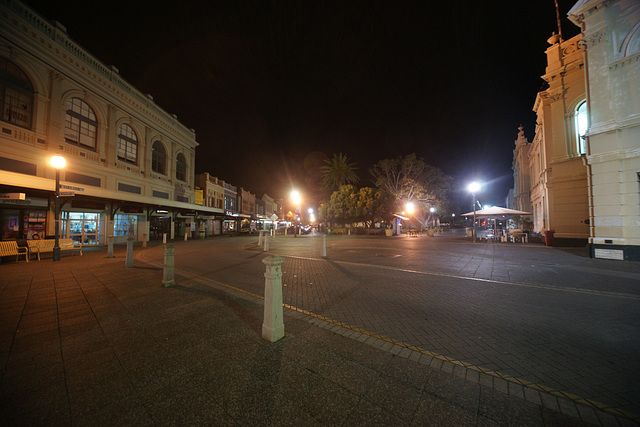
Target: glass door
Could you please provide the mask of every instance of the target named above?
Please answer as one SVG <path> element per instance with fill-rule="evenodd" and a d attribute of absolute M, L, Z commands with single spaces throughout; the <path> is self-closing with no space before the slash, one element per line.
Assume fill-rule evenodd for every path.
<path fill-rule="evenodd" d="M 99 213 L 65 212 L 64 211 L 63 215 L 67 233 L 62 233 L 65 234 L 75 242 L 81 243 L 84 245 L 99 245 L 101 240 L 101 234 L 102 226 Z"/>

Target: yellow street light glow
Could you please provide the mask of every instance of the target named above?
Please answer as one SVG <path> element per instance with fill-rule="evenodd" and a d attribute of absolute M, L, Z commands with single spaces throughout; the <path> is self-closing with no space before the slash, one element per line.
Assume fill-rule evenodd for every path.
<path fill-rule="evenodd" d="M 51 156 L 50 162 L 51 166 L 52 166 L 57 169 L 61 169 L 65 167 L 66 165 L 66 161 L 64 157 L 55 155 L 57 156 Z"/>
<path fill-rule="evenodd" d="M 413 202 L 408 202 L 405 207 L 406 207 L 406 211 L 410 214 L 413 214 L 415 210 L 415 206 Z"/>
<path fill-rule="evenodd" d="M 291 193 L 291 199 L 293 203 L 297 206 L 301 204 L 301 196 L 300 194 L 297 190 L 293 190 Z"/>

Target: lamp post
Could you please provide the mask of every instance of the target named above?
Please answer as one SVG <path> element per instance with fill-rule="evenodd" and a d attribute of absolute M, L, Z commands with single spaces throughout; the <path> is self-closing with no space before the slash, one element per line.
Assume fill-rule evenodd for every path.
<path fill-rule="evenodd" d="M 53 251 L 53 261 L 60 261 L 60 248 L 59 244 L 60 222 L 59 204 L 60 190 L 60 170 L 64 168 L 66 164 L 65 158 L 61 156 L 52 156 L 50 160 L 50 165 L 56 169 L 55 203 L 54 206 L 55 230 L 55 239 Z"/>
<path fill-rule="evenodd" d="M 300 193 L 296 190 L 293 190 L 290 195 L 291 199 L 291 200 L 296 207 L 296 212 L 299 216 L 301 213 L 300 209 L 301 201 L 301 197 Z M 297 237 L 298 231 L 298 225 L 297 222 L 294 231 L 294 238 Z M 295 214 L 294 216 L 294 221 L 295 219 Z"/>
<path fill-rule="evenodd" d="M 430 213 L 432 228 L 435 228 L 435 221 L 433 215 L 435 213 L 436 209 L 435 207 L 431 207 L 430 209 Z"/>
<path fill-rule="evenodd" d="M 480 184 L 474 181 L 474 182 L 470 183 L 468 187 L 468 191 L 472 193 L 473 199 L 473 239 L 474 245 L 476 242 L 476 194 L 480 189 L 481 188 Z"/>

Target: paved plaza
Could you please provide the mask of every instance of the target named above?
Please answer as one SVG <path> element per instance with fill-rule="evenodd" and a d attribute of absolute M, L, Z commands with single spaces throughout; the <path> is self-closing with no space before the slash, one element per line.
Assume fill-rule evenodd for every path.
<path fill-rule="evenodd" d="M 3 262 L 0 266 L 0 355 L 3 365 L 0 387 L 0 417 L 14 425 L 123 424 L 318 425 L 636 425 L 640 411 L 640 264 L 588 259 L 583 250 L 551 248 L 538 244 L 473 243 L 453 231 L 432 237 L 327 236 L 325 259 L 322 236 L 280 237 L 269 239 L 269 253 L 254 235 L 175 242 L 176 287 L 162 288 L 164 246 L 135 247 L 135 268 L 125 268 L 124 247 L 116 247 L 116 258 L 106 258 L 106 248 L 86 249 L 84 257 L 64 255 L 61 261 Z M 262 260 L 268 253 L 282 256 L 285 338 L 273 344 L 261 338 L 265 267 Z"/>

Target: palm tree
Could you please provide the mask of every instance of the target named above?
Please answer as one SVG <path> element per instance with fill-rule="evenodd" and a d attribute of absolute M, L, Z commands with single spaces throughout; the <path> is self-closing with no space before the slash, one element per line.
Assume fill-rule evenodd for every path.
<path fill-rule="evenodd" d="M 359 178 L 356 172 L 357 168 L 355 163 L 350 163 L 348 156 L 342 153 L 334 154 L 332 159 L 325 159 L 325 165 L 320 168 L 322 175 L 322 187 L 330 193 L 339 189 L 342 185 L 351 184 L 356 184 L 359 182 Z"/>

